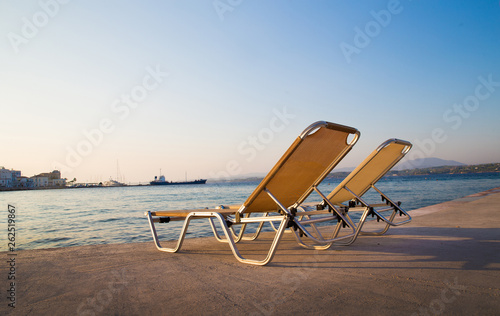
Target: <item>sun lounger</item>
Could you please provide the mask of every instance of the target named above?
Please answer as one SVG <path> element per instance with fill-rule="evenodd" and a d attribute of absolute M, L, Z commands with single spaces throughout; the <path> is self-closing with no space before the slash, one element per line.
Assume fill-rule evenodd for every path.
<path fill-rule="evenodd" d="M 389 139 L 383 143 L 374 151 L 354 170 L 317 206 L 315 211 L 308 208 L 301 208 L 302 212 L 297 213 L 307 217 L 304 221 L 298 220 L 299 224 L 311 224 L 312 228 L 318 234 L 320 241 L 323 234 L 319 233 L 319 229 L 310 219 L 316 212 L 320 212 L 330 208 L 336 207 L 346 211 L 345 218 L 351 218 L 346 212 L 359 210 L 363 212 L 356 226 L 356 233 L 350 237 L 343 241 L 338 242 L 337 244 L 352 244 L 359 234 L 374 235 L 379 235 L 383 234 L 388 230 L 390 226 L 398 226 L 407 223 L 411 221 L 411 216 L 400 207 L 401 202 L 395 202 L 374 185 L 402 159 L 411 148 L 412 144 L 406 141 L 397 139 Z M 362 232 L 362 228 L 368 216 L 376 217 L 378 221 L 382 220 L 385 223 L 384 228 L 378 231 L 366 232 Z M 381 197 L 383 203 L 369 203 L 362 196 L 371 189 L 375 190 Z M 299 243 L 306 248 L 311 248 L 311 246 L 306 244 L 301 240 L 300 235 L 296 233 Z M 402 216 L 405 216 L 405 220 L 395 221 L 395 218 L 398 213 Z M 338 226 L 332 235 L 339 237 L 340 226 Z M 388 216 L 384 215 L 387 211 L 391 213 Z"/>
<path fill-rule="evenodd" d="M 225 238 L 220 238 L 213 224 L 214 233 L 219 240 L 227 242 L 238 261 L 258 265 L 264 265 L 271 261 L 285 229 L 289 227 L 296 229 L 295 218 L 296 210 L 301 204 L 313 191 L 317 190 L 317 186 L 352 148 L 359 138 L 359 132 L 354 128 L 327 122 L 321 121 L 311 125 L 299 136 L 244 203 L 238 207 L 223 207 L 216 209 L 183 210 L 146 212 L 155 244 L 158 250 L 169 252 L 176 252 L 180 250 L 186 234 L 190 221 L 197 218 L 206 218 L 217 221 Z M 239 237 L 235 237 L 229 227 L 254 223 L 260 224 L 265 222 L 279 222 L 279 226 L 266 257 L 260 260 L 244 258 L 240 253 L 236 245 L 243 233 L 241 229 Z M 175 220 L 184 220 L 177 244 L 174 248 L 161 247 L 157 232 L 155 223 L 166 223 Z M 352 235 L 356 232 L 352 226 Z M 345 219 L 341 213 L 337 215 Z"/>

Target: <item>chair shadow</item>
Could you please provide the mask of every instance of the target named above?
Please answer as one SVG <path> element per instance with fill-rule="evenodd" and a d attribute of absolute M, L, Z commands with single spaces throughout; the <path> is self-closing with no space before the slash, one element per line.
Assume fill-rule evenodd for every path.
<path fill-rule="evenodd" d="M 345 267 L 361 269 L 368 269 L 387 268 L 389 264 L 395 267 L 402 266 L 406 269 L 432 269 L 487 270 L 500 271 L 500 228 L 458 228 L 422 227 L 406 227 L 402 228 L 392 228 L 383 236 L 360 236 L 351 246 L 337 246 L 333 245 L 330 249 L 323 251 L 306 250 L 294 253 L 294 249 L 304 249 L 297 246 L 293 246 L 287 242 L 287 249 L 279 250 L 271 265 L 277 267 L 295 267 L 338 268 Z M 304 256 L 303 260 L 291 262 L 280 262 L 280 254 L 288 256 Z M 343 255 L 360 257 L 360 260 L 352 261 L 339 261 L 334 258 Z M 409 263 L 419 263 L 416 267 L 408 266 Z M 373 260 L 373 256 L 381 259 Z M 307 251 L 312 252 L 309 257 Z M 445 262 L 449 265 L 439 264 Z M 421 263 L 428 263 L 426 266 Z"/>

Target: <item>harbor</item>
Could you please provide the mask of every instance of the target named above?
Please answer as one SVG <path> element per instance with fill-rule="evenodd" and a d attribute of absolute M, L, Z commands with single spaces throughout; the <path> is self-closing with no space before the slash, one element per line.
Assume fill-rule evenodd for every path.
<path fill-rule="evenodd" d="M 160 176 L 155 176 L 153 181 L 144 182 L 126 183 L 120 172 L 119 166 L 117 160 L 117 171 L 115 180 L 111 177 L 106 181 L 82 182 L 78 182 L 76 178 L 70 180 L 63 178 L 60 170 L 55 170 L 38 174 L 31 177 L 23 176 L 21 170 L 7 169 L 0 165 L 0 191 L 11 191 L 47 189 L 87 188 L 108 187 L 136 186 L 151 185 L 197 185 L 206 183 L 208 179 L 198 179 L 188 181 L 187 172 L 185 172 L 185 181 L 170 181 L 166 180 L 160 169 Z"/>

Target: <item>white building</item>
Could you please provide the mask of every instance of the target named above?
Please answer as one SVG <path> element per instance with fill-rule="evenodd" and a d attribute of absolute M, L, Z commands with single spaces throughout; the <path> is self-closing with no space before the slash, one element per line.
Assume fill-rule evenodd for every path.
<path fill-rule="evenodd" d="M 17 185 L 15 186 L 22 188 L 30 188 L 34 187 L 34 184 L 33 179 L 25 176 L 19 176 L 21 177 L 17 177 Z"/>
<path fill-rule="evenodd" d="M 0 170 L 0 187 L 11 187 L 13 186 L 12 171 L 4 168 L 5 167 L 1 167 Z"/>
<path fill-rule="evenodd" d="M 49 187 L 62 187 L 66 186 L 66 179 L 62 178 L 60 171 L 56 170 L 49 173 L 42 173 L 29 178 L 21 175 L 21 171 L 10 169 L 12 170 L 5 169 L 4 167 L 0 167 L 0 188 L 13 188 L 20 187 L 18 188 Z"/>
<path fill-rule="evenodd" d="M 66 186 L 66 179 L 49 179 L 49 185 L 51 186 L 62 187 Z"/>
<path fill-rule="evenodd" d="M 0 167 L 0 187 L 9 187 L 9 188 L 18 186 L 17 185 L 17 178 L 21 176 L 21 171 L 10 169 L 12 170 L 5 169 L 4 167 Z"/>
<path fill-rule="evenodd" d="M 37 175 L 30 178 L 34 181 L 33 182 L 34 187 L 48 187 L 49 185 L 49 178 L 45 176 Z"/>
<path fill-rule="evenodd" d="M 56 170 L 53 171 L 49 173 L 41 173 L 30 178 L 33 179 L 35 188 L 36 187 L 58 187 L 58 186 L 62 187 L 66 186 L 66 179 L 62 179 L 60 171 Z"/>

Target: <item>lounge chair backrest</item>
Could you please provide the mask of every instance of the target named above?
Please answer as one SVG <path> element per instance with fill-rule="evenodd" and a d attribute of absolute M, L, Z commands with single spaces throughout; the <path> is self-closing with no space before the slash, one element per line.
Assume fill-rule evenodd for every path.
<path fill-rule="evenodd" d="M 354 170 L 327 196 L 332 204 L 340 204 L 354 198 L 354 196 L 344 188 L 346 187 L 358 196 L 362 196 L 367 191 L 382 177 L 402 159 L 411 148 L 412 144 L 406 141 L 397 139 L 389 139 L 381 145 L 374 151 Z"/>
<path fill-rule="evenodd" d="M 302 202 L 312 191 L 314 185 L 318 185 L 350 150 L 359 138 L 359 131 L 351 127 L 321 121 L 312 124 L 299 136 L 244 203 L 238 212 L 243 213 L 277 211 L 277 205 L 267 193 L 265 189 L 272 193 L 286 208 Z"/>

